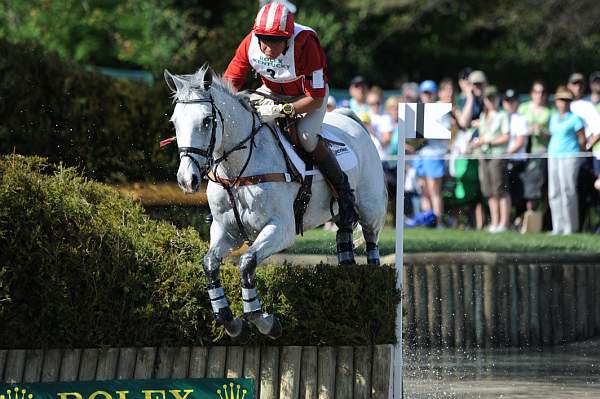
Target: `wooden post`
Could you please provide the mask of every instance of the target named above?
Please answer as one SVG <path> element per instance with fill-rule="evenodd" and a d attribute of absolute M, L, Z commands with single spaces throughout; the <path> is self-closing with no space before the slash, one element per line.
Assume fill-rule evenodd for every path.
<path fill-rule="evenodd" d="M 373 348 L 369 346 L 354 347 L 354 382 L 353 399 L 370 399 L 371 385 L 372 360 Z"/>
<path fill-rule="evenodd" d="M 520 346 L 527 347 L 531 345 L 530 334 L 531 312 L 530 299 L 531 299 L 529 287 L 529 265 L 519 265 L 517 269 L 518 306 L 517 311 L 519 315 L 518 336 Z"/>
<path fill-rule="evenodd" d="M 208 354 L 207 373 L 206 378 L 223 378 L 225 375 L 225 368 L 226 360 L 227 348 L 223 346 L 215 346 L 209 348 Z"/>
<path fill-rule="evenodd" d="M 134 378 L 137 379 L 149 379 L 153 378 L 154 374 L 154 369 L 156 358 L 156 353 L 157 351 L 155 347 L 142 347 L 137 352 L 135 363 Z"/>
<path fill-rule="evenodd" d="M 59 380 L 60 370 L 60 366 L 62 355 L 60 349 L 50 349 L 45 352 L 42 370 L 41 382 L 56 382 Z"/>
<path fill-rule="evenodd" d="M 107 380 L 111 380 L 115 379 L 116 374 L 119 351 L 117 348 L 110 348 L 105 350 L 101 350 L 99 354 L 98 363 L 95 380 L 100 381 Z"/>
<path fill-rule="evenodd" d="M 232 346 L 227 348 L 226 365 L 225 378 L 241 378 L 243 374 L 244 358 L 244 348 L 240 346 Z"/>
<path fill-rule="evenodd" d="M 318 399 L 318 364 L 317 347 L 311 346 L 307 346 L 302 348 L 302 365 L 301 370 L 300 399 Z"/>
<path fill-rule="evenodd" d="M 441 265 L 439 270 L 440 272 L 440 299 L 441 321 L 441 343 L 442 347 L 447 348 L 454 346 L 454 338 L 455 334 L 454 327 L 454 303 L 451 265 Z"/>
<path fill-rule="evenodd" d="M 81 349 L 68 349 L 64 351 L 60 369 L 59 377 L 59 381 L 65 382 L 69 382 L 76 381 L 78 376 L 79 369 L 81 356 Z"/>
<path fill-rule="evenodd" d="M 520 319 L 523 318 L 528 321 L 528 315 L 526 316 L 520 313 L 519 307 L 521 298 L 519 294 L 518 279 L 518 266 L 513 264 L 508 266 L 509 278 L 508 292 L 509 302 L 510 332 L 510 345 L 513 347 L 519 347 L 519 343 Z"/>
<path fill-rule="evenodd" d="M 276 399 L 279 391 L 277 386 L 279 378 L 279 347 L 263 347 L 261 351 L 260 385 L 260 399 Z"/>
<path fill-rule="evenodd" d="M 403 324 L 405 333 L 403 334 L 403 338 L 410 346 L 414 345 L 416 341 L 415 310 L 414 280 L 414 273 L 415 265 L 405 265 L 404 269 L 403 290 L 403 306 L 405 314 L 405 318 Z"/>
<path fill-rule="evenodd" d="M 575 340 L 583 340 L 587 338 L 588 322 L 587 294 L 588 288 L 587 269 L 585 265 L 575 265 L 575 295 L 576 321 L 575 331 L 576 335 Z"/>
<path fill-rule="evenodd" d="M 190 355 L 191 351 L 190 347 L 181 347 L 177 349 L 174 358 L 173 366 L 171 374 L 171 378 L 179 379 L 187 378 L 189 369 L 190 359 Z"/>
<path fill-rule="evenodd" d="M 208 351 L 207 347 L 192 347 L 190 356 L 189 375 L 190 378 L 204 378 L 206 375 L 208 355 Z"/>
<path fill-rule="evenodd" d="M 540 269 L 541 278 L 540 301 L 540 319 L 542 343 L 544 346 L 548 346 L 552 344 L 554 335 L 552 317 L 552 274 L 553 268 L 550 266 L 542 266 Z"/>
<path fill-rule="evenodd" d="M 454 310 L 454 348 L 463 348 L 465 344 L 465 317 L 464 294 L 464 290 L 463 275 L 461 266 L 456 264 L 451 265 L 452 275 L 452 286 Z"/>
<path fill-rule="evenodd" d="M 354 370 L 353 355 L 354 357 L 353 348 L 350 346 L 340 346 L 337 351 L 335 387 L 335 398 L 352 398 L 353 394 Z M 392 366 L 390 363 L 390 369 Z"/>
<path fill-rule="evenodd" d="M 156 375 L 156 379 L 163 379 L 170 378 L 171 372 L 173 365 L 175 352 L 175 348 L 171 347 L 160 347 L 158 350 L 158 355 Z"/>
<path fill-rule="evenodd" d="M 473 267 L 474 273 L 473 277 L 474 281 L 474 290 L 473 294 L 474 298 L 474 323 L 475 343 L 477 347 L 481 348 L 485 347 L 486 339 L 486 322 L 484 306 L 484 284 L 483 265 L 477 265 Z"/>
<path fill-rule="evenodd" d="M 94 348 L 92 349 L 84 349 L 82 353 L 81 364 L 78 377 L 78 381 L 93 381 L 96 376 L 96 371 L 98 364 L 99 350 Z"/>
<path fill-rule="evenodd" d="M 475 299 L 474 295 L 475 291 L 474 282 L 475 273 L 472 265 L 464 265 L 462 269 L 463 282 L 464 310 L 464 341 L 466 349 L 474 347 L 477 341 L 475 337 Z"/>
<path fill-rule="evenodd" d="M 440 290 L 439 265 L 426 265 L 427 279 L 428 303 L 428 317 L 429 337 L 430 345 L 433 347 L 439 347 L 441 343 L 441 339 L 440 312 L 441 308 L 440 303 Z"/>
<path fill-rule="evenodd" d="M 416 343 L 420 347 L 428 346 L 429 338 L 427 308 L 427 285 L 426 270 L 424 266 L 420 265 L 414 265 L 414 292 L 415 314 Z"/>
<path fill-rule="evenodd" d="M 279 399 L 297 399 L 300 393 L 300 383 L 302 346 L 287 346 L 282 348 L 281 354 L 280 371 L 280 382 Z"/>
<path fill-rule="evenodd" d="M 335 399 L 335 381 L 336 359 L 335 348 L 331 347 L 320 347 L 318 350 L 318 399 Z"/>
<path fill-rule="evenodd" d="M 594 318 L 595 318 L 594 297 L 595 282 L 594 267 L 591 265 L 585 265 L 587 276 L 586 292 L 587 308 L 587 324 L 586 337 L 589 338 L 594 336 L 595 323 Z"/>
<path fill-rule="evenodd" d="M 43 362 L 43 350 L 27 350 L 25 358 L 25 366 L 23 378 L 23 382 L 28 383 L 35 383 L 40 381 Z"/>
<path fill-rule="evenodd" d="M 564 321 L 561 303 L 561 294 L 563 282 L 563 269 L 562 265 L 556 265 L 551 268 L 552 272 L 552 287 L 551 298 L 552 320 L 553 340 L 553 344 L 563 343 L 565 335 L 564 328 Z"/>
<path fill-rule="evenodd" d="M 510 345 L 510 315 L 509 292 L 509 271 L 507 265 L 503 264 L 497 264 L 493 266 L 495 273 L 495 280 L 491 283 L 495 285 L 496 295 L 496 308 L 494 313 L 495 321 L 495 341 L 497 345 L 506 347 Z"/>
<path fill-rule="evenodd" d="M 495 266 L 491 265 L 483 265 L 483 291 L 485 330 L 485 347 L 494 347 L 498 341 L 495 336 L 496 328 L 496 295 L 495 278 L 496 280 Z"/>
<path fill-rule="evenodd" d="M 393 345 L 378 345 L 374 347 L 372 382 L 372 399 L 389 399 L 392 388 L 392 378 L 391 361 L 393 357 Z"/>
<path fill-rule="evenodd" d="M 562 313 L 564 316 L 563 320 L 564 330 L 564 340 L 567 342 L 572 342 L 576 340 L 577 336 L 577 308 L 576 303 L 577 299 L 576 292 L 576 271 L 574 265 L 561 265 L 560 268 L 562 272 L 562 284 L 555 289 L 560 290 L 559 297 L 559 306 L 561 306 Z"/>
<path fill-rule="evenodd" d="M 4 376 L 4 372 L 8 350 L 4 350 L 0 349 L 0 382 L 2 382 L 4 381 L 3 376 Z"/>
<path fill-rule="evenodd" d="M 23 376 L 25 364 L 26 354 L 25 350 L 13 350 L 9 350 L 6 359 L 6 363 L 3 380 L 7 383 L 19 383 L 23 381 Z"/>
<path fill-rule="evenodd" d="M 592 268 L 592 272 L 594 276 L 594 306 L 591 308 L 594 309 L 594 334 L 600 334 L 600 265 L 593 265 Z"/>
<path fill-rule="evenodd" d="M 255 398 L 259 398 L 260 390 L 260 358 L 261 354 L 260 347 L 256 346 L 252 347 L 244 347 L 244 367 L 243 374 L 244 378 L 249 378 L 254 380 L 254 384 Z"/>
<path fill-rule="evenodd" d="M 530 338 L 531 345 L 537 347 L 542 346 L 541 325 L 541 314 L 540 309 L 541 295 L 540 286 L 541 288 L 540 271 L 540 267 L 537 265 L 529 265 L 529 284 L 530 320 L 529 324 Z"/>
<path fill-rule="evenodd" d="M 121 380 L 126 379 L 132 379 L 134 374 L 135 363 L 137 354 L 136 348 L 121 348 L 119 355 L 117 370 L 117 379 Z"/>

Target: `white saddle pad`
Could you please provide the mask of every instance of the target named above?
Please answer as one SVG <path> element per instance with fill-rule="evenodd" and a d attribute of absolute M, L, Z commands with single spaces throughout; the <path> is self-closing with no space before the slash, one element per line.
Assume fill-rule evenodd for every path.
<path fill-rule="evenodd" d="M 277 133 L 289 158 L 299 172 L 303 177 L 312 175 L 314 180 L 318 180 L 324 178 L 318 169 L 306 170 L 306 164 L 297 154 L 293 147 L 285 136 L 277 128 Z M 345 171 L 349 170 L 357 166 L 358 162 L 356 155 L 352 149 L 346 145 L 336 145 L 338 144 L 328 142 L 329 148 L 333 151 L 342 170 Z M 337 142 L 344 142 L 333 133 L 327 129 L 328 125 L 323 125 L 321 136 L 327 139 Z"/>

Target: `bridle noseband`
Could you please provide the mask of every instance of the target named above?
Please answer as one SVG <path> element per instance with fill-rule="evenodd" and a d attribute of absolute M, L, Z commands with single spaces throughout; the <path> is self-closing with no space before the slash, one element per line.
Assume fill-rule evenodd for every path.
<path fill-rule="evenodd" d="M 223 136 L 224 122 L 221 112 L 215 107 L 213 97 L 209 95 L 209 98 L 204 98 L 185 100 L 177 100 L 176 103 L 186 104 L 207 103 L 211 103 L 211 115 L 210 119 L 212 124 L 211 136 L 209 145 L 205 150 L 197 147 L 178 147 L 178 151 L 180 155 L 180 158 L 189 157 L 198 169 L 199 172 L 202 173 L 202 169 L 196 159 L 190 154 L 197 154 L 207 159 L 208 169 L 210 169 L 214 163 L 213 154 L 216 141 L 216 113 L 217 111 L 221 122 Z"/>

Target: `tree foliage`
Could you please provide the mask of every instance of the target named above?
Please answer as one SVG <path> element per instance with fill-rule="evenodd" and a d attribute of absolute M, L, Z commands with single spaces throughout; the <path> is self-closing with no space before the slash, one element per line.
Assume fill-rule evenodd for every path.
<path fill-rule="evenodd" d="M 600 12 L 595 0 L 578 0 L 567 2 L 556 0 L 492 0 L 485 2 L 477 0 L 454 1 L 448 0 L 297 0 L 297 20 L 316 29 L 328 55 L 333 86 L 344 87 L 352 76 L 358 73 L 367 75 L 371 81 L 386 87 L 398 86 L 401 81 L 454 76 L 459 69 L 467 65 L 483 69 L 498 83 L 525 86 L 534 78 L 543 77 L 553 83 L 564 80 L 566 74 L 576 69 L 587 72 L 600 67 L 600 55 L 596 50 L 600 42 L 600 34 L 596 27 Z M 0 7 L 0 34 L 14 40 L 33 39 L 65 57 L 81 62 L 112 66 L 137 67 L 159 72 L 166 66 L 182 72 L 190 72 L 206 62 L 223 72 L 241 38 L 251 29 L 258 2 L 244 0 L 198 1 L 188 0 L 83 0 L 34 0 L 5 2 Z"/>

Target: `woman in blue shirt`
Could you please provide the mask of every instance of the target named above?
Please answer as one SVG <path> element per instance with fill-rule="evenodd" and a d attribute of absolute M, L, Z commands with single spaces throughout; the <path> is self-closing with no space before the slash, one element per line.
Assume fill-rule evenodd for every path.
<path fill-rule="evenodd" d="M 555 95 L 556 113 L 552 115 L 549 126 L 550 140 L 548 147 L 548 194 L 553 226 L 552 234 L 571 234 L 578 231 L 578 202 L 576 186 L 580 163 L 580 159 L 576 155 L 585 147 L 585 137 L 583 120 L 569 111 L 573 97 L 566 87 L 560 85 Z"/>

